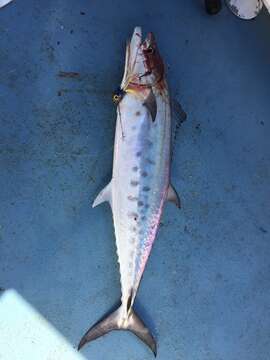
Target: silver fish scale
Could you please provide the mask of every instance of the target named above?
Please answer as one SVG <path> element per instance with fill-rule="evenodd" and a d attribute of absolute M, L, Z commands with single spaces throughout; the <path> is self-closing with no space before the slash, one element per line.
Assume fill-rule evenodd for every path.
<path fill-rule="evenodd" d="M 127 298 L 131 291 L 136 293 L 142 275 L 155 238 L 163 206 L 167 192 L 169 177 L 170 149 L 170 117 L 168 101 L 164 101 L 162 97 L 157 97 L 158 112 L 154 123 L 149 113 L 144 105 L 132 95 L 127 94 L 120 104 L 120 110 L 117 123 L 114 160 L 112 201 L 113 207 L 114 221 L 120 268 L 123 298 Z"/>

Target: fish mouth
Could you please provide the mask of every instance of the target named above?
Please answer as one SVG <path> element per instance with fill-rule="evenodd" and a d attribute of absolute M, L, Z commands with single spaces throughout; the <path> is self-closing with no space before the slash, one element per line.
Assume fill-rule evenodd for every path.
<path fill-rule="evenodd" d="M 137 85 L 146 86 L 152 86 L 156 83 L 159 78 L 163 77 L 163 63 L 158 51 L 155 39 L 153 33 L 149 32 L 143 40 L 142 30 L 141 27 L 135 27 L 131 39 L 127 41 L 126 50 L 125 69 L 123 78 L 121 84 L 121 89 L 125 90 L 130 83 Z"/>

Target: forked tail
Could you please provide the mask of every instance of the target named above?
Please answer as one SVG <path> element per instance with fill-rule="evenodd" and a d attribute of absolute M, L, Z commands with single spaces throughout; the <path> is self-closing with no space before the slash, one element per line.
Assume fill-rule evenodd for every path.
<path fill-rule="evenodd" d="M 124 315 L 122 304 L 117 310 L 113 312 L 90 328 L 85 334 L 82 338 L 78 346 L 78 351 L 87 343 L 100 337 L 113 330 L 127 330 L 132 332 L 139 338 L 147 345 L 148 345 L 156 357 L 157 352 L 155 340 L 149 330 L 145 325 L 141 319 L 136 314 L 132 308 L 129 308 L 128 315 Z"/>

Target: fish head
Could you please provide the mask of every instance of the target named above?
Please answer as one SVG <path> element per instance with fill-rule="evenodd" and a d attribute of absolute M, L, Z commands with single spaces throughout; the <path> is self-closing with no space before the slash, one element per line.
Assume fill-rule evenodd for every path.
<path fill-rule="evenodd" d="M 157 44 L 153 32 L 149 32 L 144 40 L 142 36 L 142 31 L 140 27 L 135 27 L 131 40 L 127 42 L 126 53 L 126 59 L 124 76 L 121 85 L 121 89 L 126 89 L 130 84 L 135 85 L 148 86 L 150 87 L 155 86 L 164 79 L 164 64 L 159 52 Z"/>

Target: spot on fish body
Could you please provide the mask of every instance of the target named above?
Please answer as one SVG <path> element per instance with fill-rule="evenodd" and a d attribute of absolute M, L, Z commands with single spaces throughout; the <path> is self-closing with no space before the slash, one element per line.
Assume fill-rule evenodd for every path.
<path fill-rule="evenodd" d="M 150 191 L 150 187 L 146 186 L 144 186 L 142 190 L 146 192 Z"/>
<path fill-rule="evenodd" d="M 136 201 L 139 199 L 137 197 L 130 195 L 128 195 L 127 199 L 131 201 Z"/>
<path fill-rule="evenodd" d="M 152 165 L 155 165 L 155 161 L 152 160 L 148 158 L 147 157 L 146 162 Z"/>
<path fill-rule="evenodd" d="M 138 214 L 135 212 L 130 212 L 129 214 L 128 212 L 128 217 L 134 219 L 136 222 L 138 219 Z"/>

